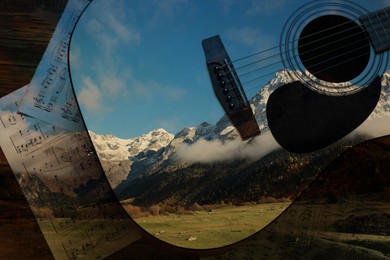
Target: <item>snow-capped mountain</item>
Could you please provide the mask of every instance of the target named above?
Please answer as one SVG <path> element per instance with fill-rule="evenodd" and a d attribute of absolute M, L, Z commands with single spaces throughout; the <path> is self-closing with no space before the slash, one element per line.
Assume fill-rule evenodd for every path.
<path fill-rule="evenodd" d="M 285 84 L 289 83 L 293 81 L 293 76 L 286 70 L 281 70 L 274 75 L 276 76 L 256 94 L 250 101 L 251 107 L 256 119 L 256 120 L 262 133 L 269 130 L 266 115 L 266 106 L 268 99 L 272 92 L 281 86 Z M 234 138 L 238 136 L 238 134 L 233 126 L 231 126 L 230 122 L 227 116 L 225 115 L 216 123 L 216 135 L 220 138 Z"/>
<path fill-rule="evenodd" d="M 382 90 L 380 98 L 377 105 L 374 110 L 371 114 L 369 118 L 374 118 L 386 115 L 389 115 L 390 111 L 390 71 L 387 71 L 382 77 L 381 84 L 382 86 Z"/>
<path fill-rule="evenodd" d="M 251 107 L 261 131 L 263 133 L 269 130 L 267 121 L 266 112 L 266 107 L 269 96 L 278 88 L 285 84 L 292 82 L 294 80 L 298 80 L 295 76 L 285 69 L 276 73 L 274 78 L 257 93 L 250 101 Z M 380 98 L 376 107 L 368 119 L 376 118 L 390 113 L 390 70 L 382 75 L 381 85 L 382 83 L 382 90 Z M 234 137 L 238 135 L 234 127 L 230 123 L 228 118 L 225 114 L 216 124 L 216 135 L 220 138 L 225 138 L 229 136 Z"/>
<path fill-rule="evenodd" d="M 118 161 L 128 160 L 128 159 L 141 153 L 145 153 L 146 154 L 149 150 L 153 151 L 157 151 L 162 148 L 167 146 L 170 143 L 174 136 L 165 130 L 161 128 L 160 129 L 154 130 L 146 134 L 144 134 L 135 138 L 127 139 L 122 139 L 112 135 L 99 135 L 90 131 L 89 133 L 101 160 Z"/>
<path fill-rule="evenodd" d="M 201 139 L 210 141 L 215 140 L 221 140 L 223 141 L 239 139 L 238 134 L 225 115 L 214 125 L 204 122 L 197 126 L 187 127 L 183 129 L 174 135 L 161 128 L 135 138 L 127 139 L 121 139 L 111 135 L 98 135 L 91 132 L 91 137 L 111 183 L 115 187 L 123 180 L 127 178 L 128 181 L 147 175 L 153 174 L 163 167 L 187 167 L 188 163 L 182 162 L 181 164 L 175 161 L 173 157 L 178 146 L 184 143 L 191 144 Z M 260 129 L 263 135 L 269 130 L 266 115 L 266 107 L 267 101 L 272 92 L 281 86 L 292 81 L 294 76 L 286 70 L 282 70 L 276 74 L 274 78 L 255 95 L 250 101 L 251 106 Z M 377 105 L 370 118 L 376 118 L 385 115 L 390 115 L 390 72 L 386 72 L 382 78 L 382 90 L 381 97 Z M 118 167 L 119 163 L 121 166 L 120 171 L 112 170 Z M 168 166 L 174 164 L 176 166 Z"/>
<path fill-rule="evenodd" d="M 112 135 L 99 135 L 91 131 L 89 133 L 107 177 L 112 187 L 115 188 L 120 183 L 128 177 L 133 162 L 149 156 L 153 153 L 168 145 L 172 140 L 174 136 L 161 128 L 135 138 L 127 139 L 122 139 Z"/>

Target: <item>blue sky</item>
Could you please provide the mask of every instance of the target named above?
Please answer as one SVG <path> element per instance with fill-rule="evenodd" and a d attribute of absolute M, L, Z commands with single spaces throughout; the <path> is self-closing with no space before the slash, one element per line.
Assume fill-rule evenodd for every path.
<path fill-rule="evenodd" d="M 131 138 L 161 127 L 174 134 L 184 127 L 198 125 L 204 121 L 215 123 L 224 114 L 213 93 L 205 63 L 205 59 L 201 43 L 203 39 L 219 34 L 232 60 L 272 47 L 279 45 L 280 33 L 291 12 L 308 1 L 300 0 L 250 0 L 244 1 L 222 0 L 115 0 L 94 0 L 82 16 L 72 37 L 70 56 L 71 71 L 73 83 L 83 116 L 89 129 L 100 134 L 113 134 L 122 138 Z M 273 76 L 244 85 L 249 99 L 257 93 Z M 370 11 L 383 7 L 386 1 L 357 1 Z M 269 72 L 280 69 L 281 67 L 270 68 Z"/>

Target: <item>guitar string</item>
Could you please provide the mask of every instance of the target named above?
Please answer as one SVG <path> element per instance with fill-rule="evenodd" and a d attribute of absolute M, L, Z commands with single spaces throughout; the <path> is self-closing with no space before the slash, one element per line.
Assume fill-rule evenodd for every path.
<path fill-rule="evenodd" d="M 262 55 L 273 51 L 277 51 L 277 53 L 272 55 L 265 58 L 260 59 L 251 63 L 255 64 L 265 62 L 265 61 L 276 57 L 280 57 L 281 53 L 278 50 L 283 46 L 287 44 L 291 44 L 298 40 L 293 40 L 293 41 L 285 43 L 263 50 L 254 53 L 234 60 L 227 64 L 224 64 L 220 66 L 222 68 L 226 66 L 230 66 L 234 64 L 236 64 L 247 59 L 249 59 L 255 56 Z M 244 83 L 241 84 L 243 85 L 247 85 L 260 80 L 260 79 L 272 76 L 276 73 L 282 70 L 280 68 L 268 73 L 264 73 L 260 76 L 244 82 Z M 345 24 L 350 22 L 349 20 L 348 22 L 331 27 L 321 31 L 316 32 L 315 34 L 326 32 L 326 30 L 330 30 L 336 28 L 336 27 L 345 25 Z M 251 67 L 251 64 L 247 64 L 239 67 L 235 68 L 234 67 L 234 72 L 238 71 L 247 67 Z M 256 86 L 248 89 L 251 90 L 255 88 L 258 88 L 257 84 Z M 264 67 L 268 67 L 273 66 L 268 64 Z M 310 35 L 306 37 L 312 37 L 314 34 Z M 282 59 L 277 63 L 281 63 L 283 61 Z M 356 19 L 352 21 L 359 21 L 359 19 Z M 374 24 L 370 23 L 374 26 L 378 24 L 378 23 Z M 360 27 L 358 24 L 356 27 Z M 242 87 L 244 87 L 247 89 L 245 86 Z"/>
<path fill-rule="evenodd" d="M 338 64 L 333 64 L 335 65 L 331 66 L 317 72 L 319 73 L 323 72 L 330 68 L 337 66 L 337 65 L 345 63 L 361 57 L 365 55 L 370 53 L 370 52 L 361 53 L 361 54 L 357 56 L 348 60 L 346 60 Z M 245 82 L 242 84 L 247 84 L 255 81 L 259 79 L 264 78 L 267 76 L 273 75 L 281 70 L 280 68 L 271 72 L 255 78 Z M 358 84 L 365 79 L 366 76 L 365 76 L 354 82 L 356 84 Z M 377 73 L 380 69 L 381 68 L 376 68 Z M 343 87 L 337 86 L 338 89 L 344 88 Z M 351 86 L 350 84 L 346 86 L 345 87 L 347 88 Z M 365 73 L 368 74 L 369 74 L 371 70 L 370 70 Z M 365 47 L 363 46 L 357 49 L 363 48 Z M 312 65 L 314 66 L 318 64 L 320 64 L 319 63 Z M 338 56 L 342 56 L 344 54 L 342 54 Z M 382 64 L 382 61 L 380 61 L 380 64 Z M 279 61 L 278 63 L 282 62 L 283 61 Z M 293 65 L 297 65 L 299 64 L 295 64 Z M 370 66 L 374 66 L 373 64 Z M 330 87 L 332 86 L 328 86 L 326 87 Z M 329 59 L 330 60 L 333 58 Z M 277 63 L 276 61 L 275 64 Z M 252 89 L 254 88 L 249 88 Z"/>
<path fill-rule="evenodd" d="M 288 51 L 284 51 L 273 55 L 252 62 L 241 66 L 236 68 L 235 69 L 236 72 L 242 69 L 262 62 L 269 59 L 288 53 Z M 342 41 L 360 34 L 360 32 L 358 32 L 347 37 L 341 38 L 334 42 L 323 45 L 320 46 L 309 51 L 303 52 L 302 51 L 301 55 L 306 54 L 311 51 L 314 50 L 333 44 L 333 43 Z M 302 47 L 304 47 L 314 43 L 317 42 L 321 41 L 325 39 L 333 36 L 334 35 L 330 36 L 324 37 L 320 39 L 315 39 L 317 40 L 302 45 Z M 356 27 L 348 29 L 349 30 L 352 30 L 358 27 L 356 25 Z M 336 35 L 340 33 L 346 32 L 347 30 L 338 33 L 336 33 Z M 299 40 L 300 39 L 295 40 L 291 42 L 295 42 Z M 284 61 L 283 60 L 282 58 L 280 62 Z M 282 45 L 287 45 L 288 43 L 284 44 Z M 271 49 L 275 49 L 277 47 L 275 47 Z M 310 60 L 311 59 L 307 59 L 306 61 Z M 362 39 L 361 41 L 362 41 L 366 39 Z M 296 58 L 295 55 L 294 58 Z M 316 58 L 318 57 L 317 55 Z"/>
<path fill-rule="evenodd" d="M 227 64 L 220 66 L 221 68 L 225 66 L 239 63 L 239 62 L 257 55 L 262 55 L 260 54 L 268 53 L 274 50 L 276 51 L 277 50 L 282 46 L 289 43 L 285 43 L 281 45 L 280 45 L 264 50 L 255 53 L 238 59 L 236 59 Z M 245 89 L 250 90 L 257 88 L 258 88 L 258 85 L 248 88 L 247 85 L 251 84 L 260 80 L 264 78 L 269 77 L 274 75 L 282 69 L 276 69 L 271 72 L 263 74 L 260 76 L 254 78 L 244 82 L 242 84 Z M 280 57 L 280 52 L 277 52 L 277 53 L 262 59 L 261 59 L 251 63 L 253 63 L 257 64 L 258 63 L 262 63 L 266 60 L 268 60 L 276 57 Z M 246 68 L 251 66 L 251 64 L 247 64 L 236 68 L 234 68 L 234 71 L 238 71 Z M 327 30 L 329 30 L 332 28 L 327 28 L 327 29 L 317 32 L 318 34 Z M 283 59 L 280 59 L 275 65 L 282 63 Z M 268 64 L 263 67 L 263 68 L 270 67 L 273 65 Z M 244 77 L 246 76 L 241 74 L 240 77 Z M 310 37 L 314 35 L 310 35 L 306 37 Z M 335 27 L 341 26 L 341 24 L 336 26 Z M 298 40 L 293 40 L 295 41 L 289 42 L 291 43 Z M 359 27 L 358 25 L 355 27 Z M 320 38 L 318 41 L 321 40 Z M 258 71 L 259 69 L 255 70 Z M 352 29 L 354 28 L 349 28 Z"/>
<path fill-rule="evenodd" d="M 256 52 L 234 60 L 229 63 L 228 65 L 230 65 L 248 58 L 250 58 L 254 56 L 259 55 L 266 52 L 276 49 L 278 49 L 282 46 L 293 43 L 294 42 L 298 40 L 292 40 L 294 41 L 284 43 L 280 45 L 275 46 L 261 51 Z M 352 21 L 357 21 L 360 19 L 356 19 L 336 25 L 323 30 L 319 31 L 307 36 L 303 37 L 303 39 L 307 37 L 311 37 L 321 33 L 325 32 L 329 30 L 335 29 L 339 27 L 343 26 L 351 22 Z M 223 65 L 220 67 L 225 66 L 227 65 Z M 357 26 L 358 28 L 358 25 Z"/>
<path fill-rule="evenodd" d="M 241 69 L 252 65 L 253 64 L 261 62 L 270 58 L 272 58 L 276 56 L 280 56 L 280 54 L 284 54 L 287 52 L 285 51 L 283 52 L 278 52 L 278 53 L 268 57 L 246 64 L 236 68 L 235 70 L 237 71 Z M 355 36 L 361 32 L 358 32 L 358 33 L 351 35 L 345 38 L 340 38 L 340 39 L 333 42 L 332 43 L 324 44 L 316 48 L 310 50 L 316 50 L 322 48 L 322 47 L 330 45 L 336 42 L 339 42 L 348 38 L 351 37 Z M 305 44 L 301 45 L 303 47 L 307 46 L 316 42 L 318 42 L 328 38 L 332 36 L 327 36 Z M 334 35 L 336 35 L 340 33 L 346 32 L 349 30 L 351 30 L 355 28 L 350 28 L 350 29 L 339 32 Z M 313 35 L 309 35 L 301 38 L 303 39 L 307 37 L 311 37 Z M 302 52 L 302 54 L 307 54 L 307 52 Z M 283 44 L 279 46 L 287 45 L 288 44 Z M 299 40 L 295 40 L 292 42 L 297 41 Z"/>
<path fill-rule="evenodd" d="M 255 70 L 250 71 L 239 75 L 239 77 L 244 77 L 248 75 L 258 71 L 266 68 L 283 62 L 283 59 L 280 59 L 280 60 L 264 66 Z M 320 57 L 333 51 L 339 49 L 332 49 L 332 50 L 325 52 L 320 53 L 319 55 L 313 56 L 309 58 L 304 60 L 306 62 Z M 268 56 L 267 58 L 253 62 L 249 64 L 241 66 L 234 70 L 236 71 L 245 67 L 248 67 L 254 65 L 261 62 L 266 59 L 270 59 L 269 58 Z M 328 46 L 336 42 L 343 40 L 347 39 L 346 38 L 338 40 L 332 43 L 321 45 L 320 47 L 314 48 L 309 51 L 303 52 L 301 53 L 302 55 L 321 48 L 325 46 Z M 355 41 L 343 46 L 344 47 L 346 47 L 365 40 L 366 39 L 361 39 L 363 40 Z M 271 56 L 269 57 L 276 57 L 281 55 L 279 53 Z M 321 62 L 313 65 L 314 66 L 321 64 Z M 355 49 L 351 51 L 354 51 L 358 49 Z"/>
<path fill-rule="evenodd" d="M 363 16 L 366 16 L 369 20 L 371 25 L 374 27 L 379 24 L 383 29 L 383 24 L 380 20 L 378 13 L 382 11 L 386 14 L 386 17 L 388 17 L 386 10 L 390 8 L 390 7 L 384 7 L 386 8 L 379 9 L 379 10 L 372 13 L 367 13 L 369 14 Z M 234 60 L 229 63 L 228 65 L 230 65 L 240 61 L 269 51 L 275 49 L 279 48 L 284 45 L 293 43 L 294 42 L 298 40 L 292 40 L 292 41 L 285 43 L 260 51 L 248 55 Z M 304 39 L 307 37 L 312 37 L 318 34 L 343 26 L 352 22 L 358 22 L 361 18 L 355 18 L 337 25 L 324 29 L 306 36 L 301 38 Z M 370 15 L 376 15 L 378 19 L 377 22 L 373 23 L 370 17 Z M 348 29 L 343 31 L 342 32 L 350 30 L 357 28 L 361 28 L 361 26 L 357 23 L 355 24 L 357 25 L 353 28 Z M 318 39 L 319 41 L 323 39 L 325 38 L 322 38 L 322 39 Z M 385 31 L 386 36 L 387 36 L 387 32 Z M 225 66 L 227 65 L 223 65 L 221 66 Z"/>
<path fill-rule="evenodd" d="M 284 44 L 267 49 L 235 60 L 227 64 L 221 66 L 219 67 L 224 68 L 224 67 L 251 57 L 265 53 L 276 49 L 284 45 L 290 44 L 299 40 L 295 39 L 289 43 L 284 43 Z M 250 63 L 246 64 L 234 69 L 235 73 L 241 69 L 249 67 L 253 65 L 259 64 L 265 61 L 270 59 L 281 55 L 287 53 L 286 51 L 281 53 L 277 53 Z M 243 74 L 239 75 L 233 77 L 230 81 L 239 79 L 238 77 L 247 75 L 261 70 L 277 64 L 282 63 L 285 59 L 281 59 L 279 62 L 275 62 L 266 65 L 255 70 L 251 72 L 247 72 Z M 309 35 L 301 38 L 303 39 L 307 37 L 311 37 L 314 35 L 342 26 L 351 22 L 352 21 L 347 21 L 347 22 L 328 28 L 314 33 Z M 357 24 L 353 27 L 336 33 L 336 35 L 345 32 L 349 30 L 353 30 L 361 27 Z M 322 40 L 332 36 L 328 36 L 321 38 L 317 39 L 306 44 L 311 44 Z M 372 25 L 375 26 L 379 24 L 383 26 L 380 20 L 378 20 L 378 23 L 374 23 L 370 20 Z M 355 35 L 351 35 L 350 34 L 346 39 Z M 226 76 L 226 72 L 221 74 Z M 342 38 L 337 41 L 344 40 Z M 294 55 L 293 58 L 297 58 Z M 322 46 L 317 48 L 324 47 Z M 355 21 L 359 19 L 355 19 Z"/>
<path fill-rule="evenodd" d="M 251 63 L 255 63 L 257 64 L 261 63 L 266 60 L 268 60 L 271 58 L 275 58 L 279 56 L 279 59 L 273 62 L 271 62 L 261 67 L 236 76 L 231 77 L 230 79 L 225 81 L 225 83 L 230 83 L 241 78 L 244 78 L 249 75 L 269 68 L 276 65 L 281 64 L 283 63 L 283 59 L 281 58 L 279 53 L 278 53 L 263 59 L 259 61 L 253 62 Z M 351 50 L 348 52 L 343 52 L 345 53 L 330 58 L 314 64 L 305 68 L 308 69 L 308 70 L 313 67 L 325 62 L 327 62 L 340 57 L 346 54 L 366 47 L 366 45 L 365 45 L 355 49 Z M 280 71 L 280 68 L 276 70 L 271 72 L 242 83 L 242 85 L 244 85 L 258 79 L 274 74 L 279 71 Z M 328 52 L 326 52 L 315 56 L 313 56 L 308 59 L 304 60 L 305 61 L 309 61 L 320 57 L 327 53 Z M 354 59 L 356 59 L 361 56 L 365 55 L 368 53 L 364 53 L 361 55 L 357 56 L 356 55 Z M 346 45 L 347 46 L 357 43 L 356 42 L 356 41 Z M 253 64 L 249 65 L 245 65 L 243 66 L 249 67 L 255 65 Z M 224 73 L 223 76 L 227 76 L 228 73 Z M 363 41 L 366 39 L 363 39 L 358 41 L 357 42 L 361 41 Z M 235 72 L 238 70 L 236 69 L 233 71 Z M 319 72 L 324 72 L 326 69 L 322 71 Z M 335 64 L 334 66 L 338 65 L 339 64 Z M 293 65 L 297 65 L 299 64 L 295 64 Z M 232 88 L 228 88 L 229 90 Z M 345 38 L 346 39 L 349 37 Z"/>
<path fill-rule="evenodd" d="M 228 83 L 234 80 L 236 80 L 240 77 L 248 75 L 270 67 L 277 64 L 281 63 L 285 60 L 281 58 L 280 60 L 266 65 L 262 67 L 256 69 L 252 71 L 247 72 L 243 74 L 235 76 L 229 80 L 224 83 Z M 272 55 L 247 64 L 241 66 L 236 69 L 234 69 L 234 73 L 241 69 L 253 66 L 253 65 L 260 64 L 265 61 L 279 56 L 281 55 L 281 53 L 277 53 Z M 276 46 L 260 52 L 258 52 L 252 55 L 247 56 L 243 58 L 235 60 L 235 61 L 225 65 L 221 66 L 221 68 L 228 65 L 254 56 L 274 50 L 278 48 L 282 45 L 278 46 Z M 356 36 L 356 34 L 354 34 L 347 37 L 339 39 L 338 41 L 344 40 L 354 36 Z M 311 57 L 310 59 L 304 60 L 306 61 L 321 56 L 325 53 L 320 54 L 322 55 L 318 55 L 315 57 Z M 352 30 L 360 27 L 361 26 L 357 25 L 352 28 L 348 29 L 348 30 Z M 280 70 L 280 69 L 274 72 L 263 75 L 266 76 L 275 73 Z M 329 36 L 319 39 L 315 41 L 319 41 L 326 38 L 331 36 Z M 310 37 L 315 34 L 320 33 L 318 32 L 315 33 L 306 37 Z M 263 78 L 263 76 L 262 76 L 255 78 L 258 79 Z M 337 33 L 347 32 L 347 30 L 342 31 Z M 226 72 L 221 75 L 226 76 Z M 364 37 L 361 41 L 365 40 L 365 38 Z M 250 82 L 254 81 L 255 79 L 249 81 Z M 244 84 L 248 83 L 248 81 L 247 80 Z M 306 44 L 312 44 L 312 42 L 308 43 Z M 323 31 L 330 29 L 328 28 L 324 30 Z M 282 52 L 282 54 L 286 53 L 287 52 Z M 352 44 L 356 43 L 356 41 L 352 43 Z M 301 53 L 305 55 L 305 52 Z M 297 56 L 293 56 L 294 59 Z M 298 41 L 296 40 L 295 40 L 291 42 Z M 314 64 L 313 66 L 317 65 L 318 64 Z M 321 47 L 317 47 L 319 48 L 323 47 L 322 45 Z M 285 45 L 288 43 L 284 43 L 286 44 L 282 44 Z M 359 34 L 360 32 L 356 33 Z"/>
<path fill-rule="evenodd" d="M 254 62 L 253 61 L 251 65 L 244 66 L 247 68 L 252 67 L 256 65 L 258 66 L 261 65 L 262 66 L 252 70 L 230 78 L 229 80 L 225 81 L 225 83 L 229 83 L 240 78 L 240 77 L 243 78 L 255 73 L 257 73 L 261 71 L 269 68 L 276 65 L 281 64 L 283 63 L 284 59 L 280 58 L 280 54 L 278 53 L 261 60 Z M 314 56 L 310 57 L 304 61 L 309 61 L 313 59 L 318 58 L 322 56 L 327 53 L 321 53 L 321 54 Z M 325 61 L 323 61 L 306 68 L 307 69 L 320 64 Z M 270 58 L 274 58 L 273 62 L 272 60 L 267 63 L 264 64 L 266 65 L 262 65 L 267 60 L 272 59 Z M 226 75 L 230 73 L 223 73 L 222 76 L 228 76 Z M 337 57 L 334 57 L 327 60 L 326 61 L 336 58 Z M 234 72 L 238 71 L 234 68 Z"/>
<path fill-rule="evenodd" d="M 327 69 L 319 70 L 318 73 L 324 72 L 330 68 L 332 68 L 341 64 L 343 64 L 354 60 L 366 55 L 368 53 L 366 52 L 352 58 L 345 60 L 344 61 L 337 64 L 335 64 L 326 68 Z M 258 80 L 267 76 L 273 75 L 279 71 L 281 70 L 275 70 L 275 71 L 268 73 L 265 75 L 260 76 L 242 83 L 243 85 L 248 84 L 254 81 Z M 338 87 L 336 88 L 341 89 L 343 88 L 338 86 Z M 346 88 L 350 87 L 351 86 L 347 85 Z M 250 90 L 254 88 L 249 88 Z M 357 84 L 356 82 L 355 84 Z M 330 87 L 329 85 L 328 87 Z"/>
<path fill-rule="evenodd" d="M 266 54 L 270 52 L 279 50 L 279 48 L 287 44 L 292 44 L 298 40 L 294 40 L 289 42 L 260 51 L 234 60 L 227 64 L 220 66 L 222 68 L 226 66 L 240 63 L 240 62 L 258 55 Z M 246 86 L 253 83 L 258 81 L 263 78 L 269 77 L 280 71 L 280 69 L 276 69 L 271 72 L 263 74 L 260 76 L 254 78 L 244 82 L 242 84 L 245 89 L 251 90 L 259 87 L 256 84 L 254 87 L 248 88 Z M 277 52 L 277 53 L 272 55 L 265 58 L 260 59 L 251 63 L 255 63 L 253 65 L 264 63 L 265 61 L 276 57 L 280 57 L 281 53 Z M 349 20 L 348 22 L 331 27 L 317 32 L 311 35 L 305 37 L 311 37 L 314 35 L 316 35 L 338 27 L 351 22 Z M 239 71 L 252 66 L 252 64 L 247 64 L 233 69 L 235 71 Z M 267 64 L 262 68 L 264 69 L 273 65 Z M 282 63 L 282 58 L 276 63 Z M 246 76 L 241 74 L 239 77 L 244 77 Z M 316 40 L 319 41 L 323 39 L 321 38 Z M 343 32 L 348 32 L 345 29 Z M 261 69 L 256 69 L 256 71 L 261 70 Z M 358 24 L 356 27 L 360 27 Z M 355 29 L 351 28 L 347 30 Z M 273 64 L 276 65 L 278 64 Z"/>
<path fill-rule="evenodd" d="M 382 9 L 373 13 L 371 13 L 366 16 L 370 23 L 373 28 L 375 28 L 379 25 L 382 29 L 383 32 L 382 35 L 379 35 L 376 29 L 374 29 L 374 31 L 378 38 L 379 42 L 383 48 L 383 44 L 381 38 L 385 36 L 388 40 L 390 38 L 388 34 L 387 33 L 386 29 L 383 25 L 383 24 L 379 15 L 380 11 L 386 15 L 387 19 L 390 19 L 388 14 L 386 10 L 390 10 L 390 7 L 386 7 Z M 244 84 L 250 83 L 256 81 L 256 80 L 276 73 L 281 70 L 279 69 L 272 72 L 245 82 Z M 364 75 L 364 77 L 359 79 L 355 84 L 359 83 L 364 79 L 369 72 L 366 72 L 366 75 Z M 364 53 L 356 57 L 357 58 L 358 58 L 367 54 L 368 53 Z M 373 15 L 375 18 L 376 22 L 372 22 Z M 351 30 L 355 28 L 359 27 L 358 23 L 355 27 L 351 28 Z M 277 53 L 279 54 L 273 55 L 274 56 L 278 56 L 281 54 Z M 324 70 L 318 72 L 320 73 L 326 70 L 325 68 Z M 335 64 L 333 67 L 337 66 L 339 64 Z M 352 61 L 354 58 L 353 58 L 348 61 Z M 283 61 L 284 60 L 280 60 L 279 63 Z M 375 70 L 377 71 L 380 69 L 378 68 Z M 315 35 L 313 34 L 308 37 Z M 340 64 L 347 62 L 345 61 Z M 382 64 L 382 60 L 380 63 Z M 355 21 L 358 20 L 357 18 Z M 279 47 L 277 46 L 278 47 L 273 47 L 275 48 Z M 276 62 L 273 63 L 276 64 Z M 345 86 L 348 87 L 350 86 Z"/>

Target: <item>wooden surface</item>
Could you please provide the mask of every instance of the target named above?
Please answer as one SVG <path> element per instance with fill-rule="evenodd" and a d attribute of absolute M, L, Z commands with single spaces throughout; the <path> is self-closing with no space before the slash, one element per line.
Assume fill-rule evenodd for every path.
<path fill-rule="evenodd" d="M 0 0 L 0 97 L 4 96 L 13 91 L 29 83 L 50 39 L 62 12 L 67 0 L 27 0 Z M 52 255 L 32 213 L 2 151 L 0 151 L 0 259 L 53 259 Z M 148 239 L 143 238 L 114 254 L 108 259 L 198 259 L 198 256 L 189 256 L 182 252 L 174 250 L 151 243 Z"/>
<path fill-rule="evenodd" d="M 54 5 L 31 1 L 4 1 L 0 2 L 0 93 L 1 97 L 29 83 L 52 34 L 62 11 L 67 1 L 56 1 Z M 30 209 L 10 167 L 2 151 L 0 151 L 0 248 L 0 259 L 53 259 L 51 252 Z"/>
<path fill-rule="evenodd" d="M 59 19 L 68 0 L 41 0 L 37 1 L 27 0 L 1 0 L 0 5 L 0 98 L 29 83 L 33 76 L 36 68 L 50 40 Z M 0 259 L 52 259 L 53 257 L 49 248 L 30 209 L 2 150 L 0 148 Z M 145 239 L 141 239 L 113 255 L 109 259 L 162 259 L 189 259 L 188 257 L 169 250 L 159 249 Z"/>

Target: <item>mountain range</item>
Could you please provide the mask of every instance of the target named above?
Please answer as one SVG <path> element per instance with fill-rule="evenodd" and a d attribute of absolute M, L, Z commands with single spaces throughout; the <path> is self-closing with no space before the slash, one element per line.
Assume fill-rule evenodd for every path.
<path fill-rule="evenodd" d="M 280 147 L 273 138 L 268 127 L 266 115 L 266 106 L 268 98 L 273 91 L 283 85 L 293 80 L 289 72 L 283 69 L 249 101 L 262 134 L 249 142 L 242 142 L 235 129 L 230 123 L 226 115 L 215 124 L 204 122 L 196 126 L 186 127 L 174 135 L 161 128 L 134 138 L 126 139 L 121 139 L 112 135 L 99 135 L 89 131 L 90 135 L 109 181 L 115 192 L 120 199 L 135 198 L 136 203 L 147 206 L 164 202 L 188 205 L 195 202 L 204 203 L 215 203 L 222 200 L 237 203 L 256 200 L 263 196 L 286 197 L 294 197 L 300 193 L 316 175 L 323 168 L 335 158 L 338 154 L 352 145 L 370 137 L 362 134 L 346 138 L 328 147 L 315 152 L 300 155 L 287 152 Z M 367 121 L 385 118 L 389 115 L 390 107 L 390 73 L 386 72 L 382 78 L 382 90 L 381 97 L 375 109 Z"/>

